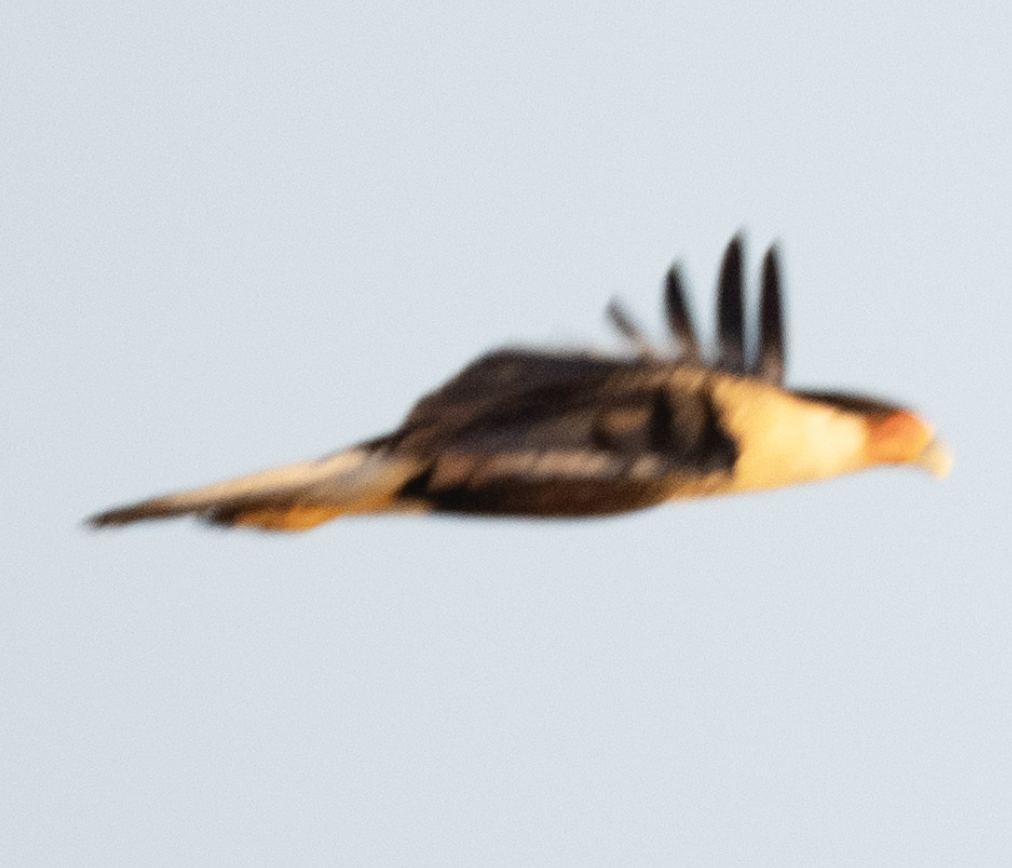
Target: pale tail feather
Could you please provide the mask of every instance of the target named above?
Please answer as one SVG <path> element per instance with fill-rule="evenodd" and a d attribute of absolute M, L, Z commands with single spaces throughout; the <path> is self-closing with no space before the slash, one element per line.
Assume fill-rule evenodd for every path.
<path fill-rule="evenodd" d="M 361 446 L 319 459 L 270 469 L 190 490 L 151 499 L 98 514 L 87 520 L 94 527 L 126 524 L 137 521 L 193 514 L 215 524 L 252 526 L 273 530 L 304 530 L 343 514 L 384 511 L 397 508 L 397 492 L 421 469 L 417 460 L 373 447 Z"/>

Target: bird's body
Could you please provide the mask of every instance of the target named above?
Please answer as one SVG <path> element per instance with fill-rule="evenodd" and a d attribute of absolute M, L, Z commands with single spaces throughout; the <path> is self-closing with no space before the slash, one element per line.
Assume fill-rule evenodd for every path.
<path fill-rule="evenodd" d="M 772 488 L 829 478 L 880 464 L 919 463 L 941 475 L 948 469 L 948 453 L 934 440 L 931 428 L 911 411 L 886 402 L 845 394 L 792 391 L 783 388 L 784 346 L 776 251 L 772 248 L 764 261 L 758 347 L 750 363 L 745 345 L 741 241 L 733 239 L 725 256 L 718 291 L 718 358 L 713 365 L 703 363 L 675 267 L 669 272 L 666 299 L 669 324 L 681 352 L 664 357 L 653 350 L 619 307 L 609 311 L 616 325 L 639 351 L 634 357 L 604 357 L 583 353 L 501 350 L 479 358 L 446 384 L 418 402 L 397 431 L 321 459 L 279 468 L 101 513 L 90 520 L 96 527 L 192 513 L 214 523 L 274 530 L 304 530 L 341 515 L 384 512 L 434 512 L 541 517 L 594 516 L 639 509 L 670 500 Z"/>

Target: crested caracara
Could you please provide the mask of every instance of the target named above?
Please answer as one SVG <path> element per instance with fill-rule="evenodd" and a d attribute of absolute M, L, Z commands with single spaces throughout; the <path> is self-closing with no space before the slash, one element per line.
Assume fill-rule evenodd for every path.
<path fill-rule="evenodd" d="M 785 352 L 777 249 L 771 247 L 763 260 L 756 346 L 752 352 L 745 339 L 743 248 L 737 236 L 725 251 L 717 293 L 717 348 L 711 361 L 703 358 L 675 266 L 667 273 L 665 302 L 674 348 L 669 354 L 654 350 L 620 307 L 612 303 L 608 316 L 636 351 L 627 357 L 604 357 L 588 353 L 501 349 L 481 357 L 440 388 L 421 399 L 396 431 L 323 458 L 273 469 L 103 512 L 88 520 L 96 527 L 190 514 L 215 524 L 284 531 L 304 530 L 342 515 L 389 512 L 442 512 L 496 516 L 559 517 L 598 516 L 643 508 L 671 500 L 782 487 L 888 464 L 915 464 L 943 477 L 952 461 L 926 421 L 905 407 L 874 398 L 830 391 L 786 389 L 783 382 Z"/>

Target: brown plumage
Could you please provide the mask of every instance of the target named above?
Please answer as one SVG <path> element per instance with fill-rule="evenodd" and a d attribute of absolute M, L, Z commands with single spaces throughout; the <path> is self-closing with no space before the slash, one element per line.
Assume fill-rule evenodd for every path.
<path fill-rule="evenodd" d="M 771 247 L 763 261 L 757 345 L 751 352 L 746 341 L 743 244 L 736 236 L 725 252 L 718 285 L 717 358 L 705 365 L 676 266 L 668 272 L 665 295 L 667 319 L 676 349 L 666 355 L 653 348 L 623 309 L 613 302 L 607 314 L 636 352 L 632 358 L 506 349 L 481 357 L 439 389 L 420 400 L 395 432 L 321 459 L 278 468 L 104 512 L 89 519 L 97 527 L 192 513 L 214 524 L 289 531 L 304 530 L 341 515 L 386 512 L 439 512 L 540 517 L 593 516 L 634 510 L 670 500 L 777 487 L 828 478 L 882 464 L 918 464 L 942 477 L 952 462 L 927 423 L 908 409 L 884 401 L 840 393 L 790 390 L 783 387 L 785 345 L 777 251 Z"/>

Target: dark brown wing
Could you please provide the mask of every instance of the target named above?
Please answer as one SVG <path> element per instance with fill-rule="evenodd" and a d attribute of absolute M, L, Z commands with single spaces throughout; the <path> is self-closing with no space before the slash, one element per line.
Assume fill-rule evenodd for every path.
<path fill-rule="evenodd" d="M 674 485 L 707 474 L 730 472 L 737 454 L 734 444 L 721 428 L 705 389 L 671 389 L 671 378 L 677 366 L 641 360 L 623 360 L 505 350 L 482 358 L 441 389 L 419 402 L 399 431 L 388 437 L 385 447 L 423 460 L 429 467 L 401 490 L 400 496 L 436 510 L 473 513 L 571 516 L 610 513 L 641 507 L 667 499 Z"/>
<path fill-rule="evenodd" d="M 603 385 L 620 364 L 617 360 L 582 354 L 564 354 L 511 349 L 490 352 L 473 362 L 441 387 L 420 399 L 408 414 L 398 434 L 444 424 L 465 424 L 504 402 L 522 400 L 524 395 L 577 388 L 581 384 L 591 389 Z"/>

